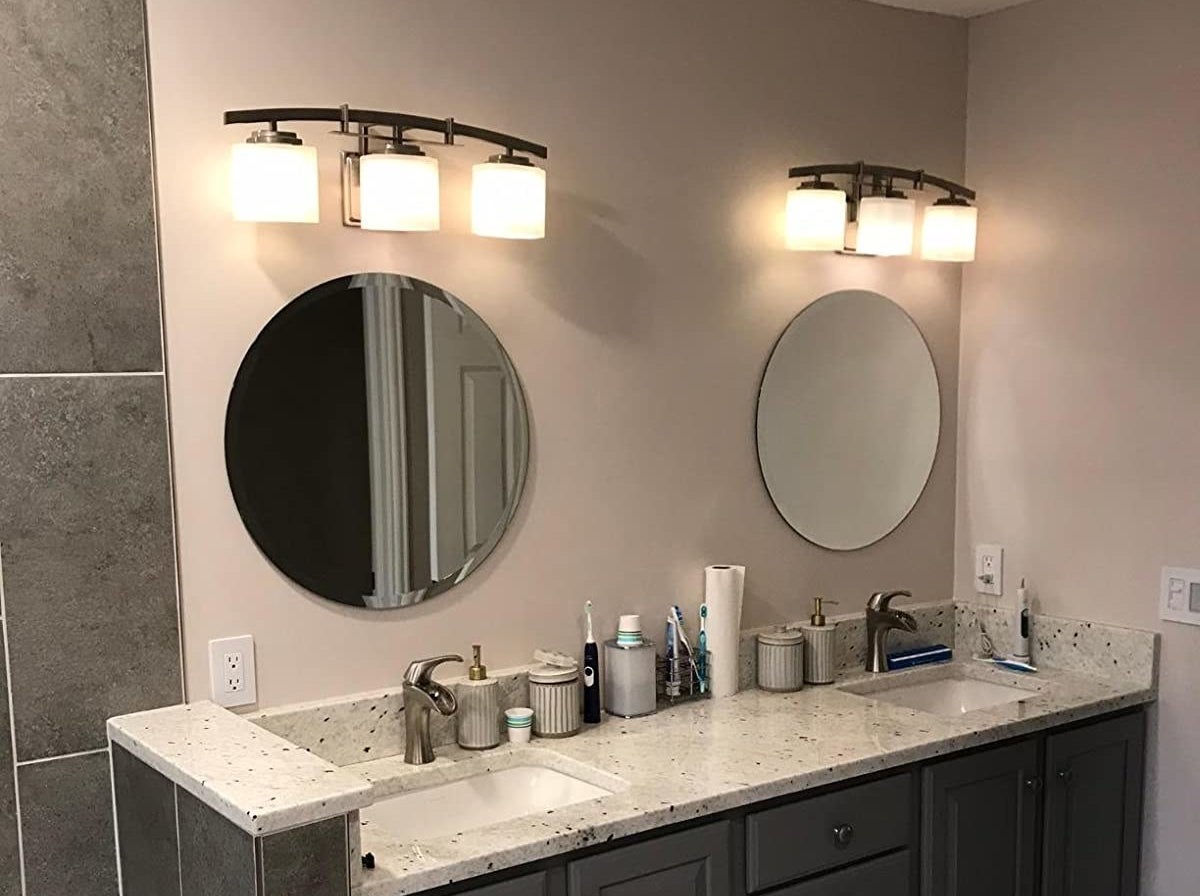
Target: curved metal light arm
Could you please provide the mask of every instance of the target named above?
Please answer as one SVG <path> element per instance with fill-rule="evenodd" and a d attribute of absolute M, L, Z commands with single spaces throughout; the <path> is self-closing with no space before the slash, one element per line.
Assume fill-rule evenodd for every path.
<path fill-rule="evenodd" d="M 950 196 L 970 200 L 977 198 L 975 191 L 958 183 L 918 170 L 860 162 L 848 163 L 825 164 L 793 167 L 789 169 L 789 178 L 819 177 L 825 175 L 847 175 L 853 177 L 856 195 L 864 186 L 897 179 L 911 182 L 914 188 L 921 189 L 927 185 L 936 187 L 947 192 Z"/>
<path fill-rule="evenodd" d="M 340 133 L 357 138 L 382 136 L 365 133 L 372 127 L 385 127 L 400 131 L 417 130 L 432 132 L 441 135 L 446 145 L 454 145 L 456 137 L 467 137 L 499 146 L 509 154 L 518 152 L 544 159 L 548 156 L 547 147 L 515 136 L 455 121 L 451 118 L 442 119 L 405 113 L 355 109 L 344 107 L 288 107 L 234 110 L 224 112 L 224 124 L 265 124 L 273 128 L 280 122 L 327 121 L 341 125 Z M 349 124 L 358 124 L 363 130 L 357 133 L 349 129 Z"/>

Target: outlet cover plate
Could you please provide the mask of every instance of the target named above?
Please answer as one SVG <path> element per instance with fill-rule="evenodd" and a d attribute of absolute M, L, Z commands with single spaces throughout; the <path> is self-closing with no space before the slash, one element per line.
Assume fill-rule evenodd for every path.
<path fill-rule="evenodd" d="M 257 700 L 254 647 L 253 637 L 248 635 L 210 640 L 209 645 L 211 692 L 212 700 L 222 707 L 236 707 L 256 704 Z"/>
<path fill-rule="evenodd" d="M 1004 547 L 997 545 L 983 544 L 977 546 L 975 550 L 975 588 L 978 593 L 995 596 L 1003 596 L 1003 569 Z"/>

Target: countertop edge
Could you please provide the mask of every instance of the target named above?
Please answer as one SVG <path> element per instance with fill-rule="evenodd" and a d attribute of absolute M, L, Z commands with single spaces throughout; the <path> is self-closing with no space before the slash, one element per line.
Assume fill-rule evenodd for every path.
<path fill-rule="evenodd" d="M 191 773 L 176 761 L 163 756 L 122 726 L 122 720 L 130 717 L 115 717 L 107 721 L 108 739 L 225 818 L 253 837 L 261 837 L 302 825 L 342 815 L 369 806 L 372 801 L 372 786 L 367 782 L 349 784 L 344 781 L 351 774 L 306 752 L 305 756 L 327 765 L 341 783 L 330 788 L 328 795 L 297 801 L 277 809 L 249 808 L 241 805 L 217 787 Z M 236 720 L 242 717 L 230 713 Z"/>

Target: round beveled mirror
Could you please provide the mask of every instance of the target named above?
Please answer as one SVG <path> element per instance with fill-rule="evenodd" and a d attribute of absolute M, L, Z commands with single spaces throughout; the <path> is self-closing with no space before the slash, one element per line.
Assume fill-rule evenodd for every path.
<path fill-rule="evenodd" d="M 366 273 L 331 280 L 307 291 L 280 310 L 262 330 L 241 363 L 229 400 L 225 433 L 226 463 L 234 499 L 247 529 L 266 557 L 284 574 L 313 593 L 345 604 L 380 609 L 408 606 L 450 589 L 479 567 L 501 538 L 519 503 L 528 461 L 528 424 L 524 396 L 514 366 L 493 332 L 469 307 L 448 292 L 417 279 L 394 274 Z"/>
<path fill-rule="evenodd" d="M 873 544 L 897 528 L 912 510 L 927 484 L 938 446 L 941 417 L 939 387 L 931 353 L 915 323 L 902 308 L 882 295 L 860 289 L 832 293 L 813 302 L 791 321 L 774 348 L 762 379 L 757 414 L 757 445 L 763 480 L 778 511 L 795 531 L 813 543 L 833 550 L 853 550 Z"/>

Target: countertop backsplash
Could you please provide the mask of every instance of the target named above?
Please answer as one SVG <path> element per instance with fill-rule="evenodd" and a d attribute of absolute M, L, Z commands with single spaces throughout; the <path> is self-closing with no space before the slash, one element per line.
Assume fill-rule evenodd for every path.
<path fill-rule="evenodd" d="M 263 710 L 246 715 L 248 720 L 340 767 L 402 754 L 405 746 L 402 690 L 398 686 L 373 692 Z M 1150 687 L 1154 683 L 1157 664 L 1157 639 L 1155 633 L 1037 614 L 1033 618 L 1033 661 L 1051 668 L 1102 676 Z M 968 660 L 979 650 L 978 622 L 982 619 L 999 653 L 1009 653 L 1015 616 L 1013 609 L 962 602 L 943 601 L 902 606 L 918 620 L 917 632 L 892 631 L 889 636 L 889 650 L 943 643 L 955 649 L 956 659 Z M 866 636 L 864 612 L 828 616 L 837 626 L 837 666 L 839 673 L 861 670 L 865 663 Z M 529 705 L 528 665 L 495 671 L 492 675 L 500 681 L 500 709 Z M 738 658 L 741 689 L 755 688 L 757 655 L 756 635 L 775 626 L 743 631 Z M 431 735 L 436 747 L 455 743 L 454 719 L 432 714 Z M 451 686 L 465 677 L 438 679 Z"/>

